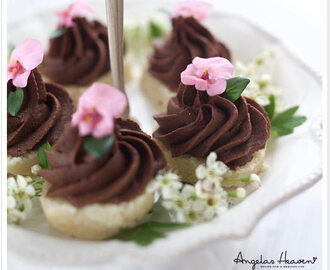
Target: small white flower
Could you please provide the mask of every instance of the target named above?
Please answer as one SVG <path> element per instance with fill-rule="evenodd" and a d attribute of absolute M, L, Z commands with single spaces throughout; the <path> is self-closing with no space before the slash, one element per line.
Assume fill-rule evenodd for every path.
<path fill-rule="evenodd" d="M 41 170 L 42 169 L 40 165 L 38 164 L 35 165 L 31 167 L 31 171 L 33 175 L 37 176 L 40 169 Z"/>
<path fill-rule="evenodd" d="M 280 92 L 278 88 L 274 86 L 273 79 L 270 72 L 273 68 L 274 64 L 274 52 L 270 51 L 266 51 L 260 55 L 256 56 L 252 61 L 245 65 L 244 63 L 240 62 L 235 63 L 235 76 L 241 76 L 248 77 L 251 81 L 243 92 L 242 95 L 253 99 L 257 101 L 260 105 L 265 106 L 269 104 L 269 96 L 273 94 L 275 97 L 279 96 Z"/>
<path fill-rule="evenodd" d="M 23 176 L 19 175 L 18 174 L 16 178 L 17 180 L 17 184 L 20 189 L 24 189 L 27 185 L 27 181 L 26 180 Z"/>
<path fill-rule="evenodd" d="M 31 196 L 31 197 L 35 196 L 35 192 L 36 194 L 34 187 L 31 185 L 29 185 L 26 187 L 26 191 L 27 195 Z"/>
<path fill-rule="evenodd" d="M 12 194 L 16 192 L 17 192 L 18 187 L 16 181 L 14 177 L 9 177 L 7 180 L 7 194 Z"/>
<path fill-rule="evenodd" d="M 196 169 L 195 174 L 196 172 L 196 177 L 199 179 L 203 179 L 205 178 L 207 174 L 207 170 L 205 166 L 203 165 L 199 165 Z"/>
<path fill-rule="evenodd" d="M 200 180 L 196 183 L 195 188 L 196 195 L 201 198 L 206 198 L 211 194 L 217 189 L 218 189 L 220 185 L 220 181 L 219 181 L 212 179 L 207 179 L 203 180 Z"/>
<path fill-rule="evenodd" d="M 205 221 L 207 221 L 213 219 L 217 214 L 216 208 L 206 208 L 206 209 L 203 213 L 203 217 Z"/>
<path fill-rule="evenodd" d="M 18 223 L 24 220 L 32 210 L 32 203 L 31 199 L 36 195 L 36 191 L 33 185 L 33 178 L 26 176 L 18 175 L 15 177 L 8 177 L 7 180 L 7 223 Z"/>
<path fill-rule="evenodd" d="M 250 180 L 253 182 L 258 183 L 256 184 L 261 184 L 261 182 L 260 177 L 256 174 L 251 174 L 250 176 Z"/>
<path fill-rule="evenodd" d="M 195 190 L 193 186 L 189 184 L 185 184 L 181 191 L 182 192 L 175 192 L 170 195 L 166 197 L 165 198 L 163 192 L 162 194 L 164 201 L 163 200 L 163 205 L 166 209 L 171 210 L 179 211 L 186 210 L 192 208 L 192 204 L 193 202 L 192 200 L 195 194 Z"/>
<path fill-rule="evenodd" d="M 185 184 L 183 188 L 182 187 L 181 196 L 182 198 L 186 199 L 194 197 L 195 193 L 195 189 L 193 185 L 189 184 Z"/>
<path fill-rule="evenodd" d="M 197 212 L 202 212 L 205 208 L 205 203 L 204 201 L 199 199 L 196 199 L 192 201 L 192 209 Z"/>
<path fill-rule="evenodd" d="M 236 189 L 236 197 L 240 199 L 244 198 L 246 196 L 246 192 L 244 188 L 240 187 Z"/>
<path fill-rule="evenodd" d="M 165 172 L 161 172 L 159 173 L 158 173 L 154 180 L 151 181 L 147 188 L 147 192 L 150 192 L 161 191 L 162 196 L 165 198 L 171 198 L 173 194 L 180 190 L 182 188 L 183 184 L 181 183 L 179 178 L 177 174 L 171 172 L 163 173 Z"/>
<path fill-rule="evenodd" d="M 7 208 L 10 209 L 14 209 L 16 206 L 16 201 L 14 197 L 10 195 L 8 195 L 7 198 Z"/>
<path fill-rule="evenodd" d="M 204 222 L 203 217 L 200 212 L 198 212 L 192 209 L 188 209 L 190 210 L 184 212 L 178 213 L 178 219 L 182 220 L 179 222 L 191 223 L 195 223 Z"/>
<path fill-rule="evenodd" d="M 173 210 L 179 212 L 181 212 L 187 210 L 191 208 L 191 200 L 186 200 L 183 198 L 179 196 L 178 197 L 169 199 L 163 199 L 163 201 L 162 203 L 165 208 L 169 210 Z"/>
<path fill-rule="evenodd" d="M 197 167 L 195 172 L 198 179 L 217 179 L 221 181 L 223 179 L 220 177 L 228 171 L 228 167 L 222 162 L 221 161 L 217 161 L 217 155 L 215 152 L 211 152 L 208 156 L 206 160 L 206 168 L 204 165 L 200 165 Z"/>

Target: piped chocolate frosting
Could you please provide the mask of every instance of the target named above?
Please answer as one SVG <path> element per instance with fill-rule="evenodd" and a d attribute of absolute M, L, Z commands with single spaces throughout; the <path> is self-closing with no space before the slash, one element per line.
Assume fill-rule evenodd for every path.
<path fill-rule="evenodd" d="M 45 57 L 40 70 L 53 81 L 57 83 L 64 84 L 89 85 L 102 75 L 110 70 L 108 40 L 107 28 L 98 21 L 88 21 L 82 17 L 73 18 L 74 25 L 66 29 L 65 33 L 58 37 L 50 40 L 50 47 L 48 53 Z"/>
<path fill-rule="evenodd" d="M 180 82 L 180 74 L 192 61 L 196 57 L 208 58 L 218 56 L 226 58 L 230 61 L 230 52 L 224 44 L 216 40 L 212 34 L 193 17 L 180 17 L 172 18 L 172 31 L 165 40 L 158 39 L 153 42 L 154 51 L 149 60 L 149 72 L 156 78 L 168 86 L 173 91 L 175 92 Z"/>
<path fill-rule="evenodd" d="M 61 87 L 55 84 L 43 82 L 40 74 L 37 69 L 33 69 L 28 79 L 27 86 L 23 88 L 24 94 L 24 100 L 19 112 L 16 116 L 12 116 L 7 111 L 7 150 L 9 155 L 17 157 L 25 154 L 29 151 L 38 149 L 38 147 L 48 141 L 51 145 L 54 144 L 63 132 L 65 123 L 71 121 L 71 117 L 73 110 L 73 103 L 67 92 Z M 12 91 L 16 91 L 16 87 L 12 83 L 12 79 L 7 82 L 7 96 Z"/>
<path fill-rule="evenodd" d="M 194 86 L 186 86 L 181 83 L 178 90 L 177 96 L 171 99 L 168 104 L 167 113 L 154 116 L 154 119 L 159 123 L 159 127 L 152 136 L 169 145 L 172 155 L 175 157 L 185 154 L 189 154 L 196 157 L 204 158 L 211 152 L 215 152 L 219 160 L 223 162 L 232 169 L 242 166 L 253 159 L 253 153 L 264 148 L 269 137 L 270 133 L 270 121 L 263 107 L 251 99 L 242 96 L 234 102 L 234 103 L 220 96 L 210 96 L 204 91 L 197 91 Z"/>
<path fill-rule="evenodd" d="M 166 166 L 166 160 L 162 152 L 152 138 L 143 132 L 138 125 L 133 120 L 116 118 L 115 131 L 115 140 L 109 153 L 103 158 L 99 160 L 86 153 L 83 148 L 83 138 L 80 136 L 77 128 L 68 125 L 62 137 L 54 147 L 54 151 L 46 153 L 52 169 L 42 170 L 38 173 L 47 180 L 51 185 L 46 196 L 51 197 L 60 197 L 68 201 L 76 207 L 82 207 L 94 203 L 118 203 L 130 200 L 143 193 L 147 185 L 158 171 Z"/>

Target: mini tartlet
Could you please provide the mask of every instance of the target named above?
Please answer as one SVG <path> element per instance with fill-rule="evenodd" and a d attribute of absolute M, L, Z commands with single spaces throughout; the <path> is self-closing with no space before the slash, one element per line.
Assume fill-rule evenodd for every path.
<path fill-rule="evenodd" d="M 50 185 L 41 199 L 42 207 L 46 217 L 55 229 L 67 235 L 83 239 L 98 240 L 114 235 L 123 229 L 136 226 L 150 210 L 154 202 L 154 194 L 146 192 L 146 187 L 158 171 L 166 166 L 166 160 L 162 152 L 152 138 L 143 132 L 137 123 L 128 119 L 114 118 L 124 111 L 125 96 L 118 90 L 101 83 L 96 83 L 79 98 L 78 110 L 73 117 L 72 123 L 68 125 L 62 137 L 54 147 L 54 151 L 46 152 L 51 169 L 39 170 L 39 175 L 43 177 Z M 113 139 L 111 146 L 101 145 L 106 151 L 101 158 L 86 149 L 85 142 L 92 136 L 96 144 L 111 135 Z"/>
<path fill-rule="evenodd" d="M 270 122 L 267 114 L 263 107 L 251 99 L 242 96 L 236 97 L 234 102 L 228 99 L 226 88 L 226 83 L 233 73 L 233 66 L 225 59 L 216 57 L 208 59 L 196 58 L 181 75 L 181 82 L 178 88 L 177 95 L 169 101 L 166 113 L 154 116 L 160 127 L 152 135 L 157 139 L 167 158 L 169 166 L 185 179 L 190 179 L 194 174 L 195 170 L 205 159 L 210 152 L 216 152 L 218 160 L 224 162 L 230 169 L 224 178 L 229 179 L 245 177 L 253 173 L 259 173 L 263 168 L 266 142 L 270 135 Z"/>
<path fill-rule="evenodd" d="M 86 13 L 92 16 L 93 10 L 85 3 L 77 1 L 70 5 L 65 11 L 57 13 L 60 18 L 58 29 L 54 32 L 59 33 L 50 39 L 49 49 L 41 66 L 41 72 L 45 75 L 48 80 L 64 85 L 76 104 L 80 95 L 95 81 L 107 83 L 111 83 L 109 52 L 107 27 L 100 22 L 96 20 L 91 21 L 81 15 Z M 125 63 L 125 78 L 129 78 L 129 69 L 127 63 Z"/>
<path fill-rule="evenodd" d="M 64 125 L 71 120 L 71 116 L 73 111 L 73 104 L 71 99 L 65 89 L 53 83 L 44 83 L 37 67 L 43 59 L 43 49 L 41 44 L 38 40 L 32 39 L 27 39 L 17 46 L 12 53 L 8 71 L 7 93 L 8 97 L 7 120 L 7 173 L 15 175 L 30 175 L 32 166 L 38 163 L 37 151 L 40 146 L 47 142 L 53 144 L 57 141 L 64 129 Z"/>
<path fill-rule="evenodd" d="M 160 112 L 165 111 L 168 100 L 175 95 L 177 87 L 180 82 L 180 74 L 196 56 L 206 58 L 218 56 L 226 58 L 230 60 L 231 57 L 229 49 L 221 42 L 217 40 L 207 28 L 203 26 L 200 22 L 208 17 L 208 13 L 210 8 L 209 4 L 197 1 L 187 1 L 180 4 L 174 11 L 171 18 L 172 26 L 172 30 L 165 39 L 155 39 L 153 42 L 153 53 L 148 59 L 149 66 L 148 71 L 144 72 L 141 81 L 141 87 L 147 96 Z"/>

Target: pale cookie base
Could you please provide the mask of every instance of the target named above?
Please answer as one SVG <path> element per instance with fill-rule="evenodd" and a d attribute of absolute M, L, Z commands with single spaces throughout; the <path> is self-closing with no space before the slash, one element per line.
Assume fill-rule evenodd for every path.
<path fill-rule="evenodd" d="M 79 98 L 92 84 L 86 86 L 66 85 L 62 85 L 64 89 L 66 89 L 71 97 L 75 106 L 77 106 L 77 105 Z M 124 68 L 124 75 L 125 83 L 129 82 L 132 78 L 131 68 L 129 62 L 125 61 Z M 112 85 L 112 77 L 111 72 L 108 72 L 96 80 L 95 82 L 100 82 Z M 53 82 L 47 76 L 43 75 L 42 75 L 46 82 Z"/>
<path fill-rule="evenodd" d="M 205 165 L 206 160 L 203 158 L 197 158 L 187 154 L 177 157 L 173 157 L 168 147 L 164 144 L 158 140 L 156 141 L 165 154 L 168 164 L 168 168 L 169 168 L 176 172 L 184 179 L 188 179 L 193 175 L 195 175 L 195 171 L 197 167 L 201 164 Z M 245 177 L 253 173 L 257 174 L 263 171 L 263 167 L 265 154 L 265 148 L 254 153 L 252 160 L 243 166 L 239 167 L 235 170 L 230 170 L 224 175 L 224 179 L 233 179 Z M 241 182 L 232 182 L 230 183 L 221 184 L 225 187 L 233 187 L 244 186 L 245 184 Z"/>
<path fill-rule="evenodd" d="M 8 174 L 17 175 L 32 176 L 31 169 L 31 167 L 37 164 L 38 164 L 38 160 L 37 151 L 32 151 L 20 157 L 13 157 L 9 155 L 7 155 L 7 172 Z"/>
<path fill-rule="evenodd" d="M 170 91 L 168 87 L 167 87 L 162 83 L 158 80 L 151 76 L 147 70 L 145 70 L 142 75 L 140 83 L 140 87 L 144 94 L 148 99 L 152 105 L 156 108 L 158 114 L 159 113 L 163 113 L 167 111 L 167 106 L 168 102 L 172 97 L 176 95 L 176 92 L 174 92 Z"/>
<path fill-rule="evenodd" d="M 41 203 L 45 216 L 53 228 L 69 236 L 87 240 L 101 240 L 114 235 L 124 229 L 136 226 L 149 211 L 152 208 L 154 200 L 154 195 L 146 192 L 130 201 L 118 204 L 94 204 L 79 208 L 75 207 L 65 200 L 61 199 L 48 198 L 44 196 L 41 197 Z"/>

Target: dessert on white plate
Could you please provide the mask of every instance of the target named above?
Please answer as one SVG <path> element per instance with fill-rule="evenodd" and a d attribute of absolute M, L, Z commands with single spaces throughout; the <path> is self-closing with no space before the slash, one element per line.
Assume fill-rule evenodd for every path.
<path fill-rule="evenodd" d="M 243 236 L 249 232 L 261 215 L 279 203 L 314 183 L 319 179 L 320 149 L 318 141 L 314 141 L 314 134 L 310 125 L 304 125 L 292 136 L 278 140 L 272 140 L 269 144 L 266 158 L 272 169 L 267 171 L 262 175 L 263 181 L 263 187 L 249 197 L 247 202 L 238 204 L 220 218 L 168 234 L 167 238 L 158 240 L 150 247 L 144 247 L 113 241 L 104 241 L 96 243 L 83 242 L 62 237 L 56 231 L 49 228 L 49 224 L 37 206 L 34 211 L 20 226 L 9 226 L 8 230 L 9 234 L 9 252 L 18 253 L 40 264 L 56 263 L 62 265 L 82 263 L 91 264 L 98 262 L 108 261 L 117 256 L 135 256 L 143 259 L 164 257 L 180 254 L 214 239 Z M 262 51 L 265 44 L 271 44 L 277 47 L 276 53 L 279 58 L 276 74 L 276 82 L 280 88 L 285 90 L 283 98 L 288 104 L 301 104 L 301 111 L 307 115 L 313 122 L 320 113 L 317 106 L 320 102 L 320 85 L 311 72 L 294 58 L 283 46 L 268 34 L 252 25 L 247 21 L 231 15 L 221 14 L 213 14 L 207 22 L 213 33 L 230 44 L 235 58 L 247 61 Z M 131 100 L 132 106 L 132 114 L 139 121 L 144 130 L 154 130 L 154 122 L 150 116 L 155 114 L 142 94 L 138 99 L 134 94 Z M 139 11 L 143 13 L 151 6 L 145 5 L 142 10 L 137 3 L 131 1 L 131 5 L 127 5 L 128 13 L 132 15 Z M 24 31 L 29 32 L 29 26 L 21 25 L 13 28 L 13 37 Z M 244 40 L 246 34 L 251 42 L 242 48 L 239 39 Z M 300 81 L 287 76 L 288 72 L 294 72 L 304 81 Z M 127 85 L 128 91 L 137 91 L 138 81 L 133 84 Z M 299 162 L 291 162 L 288 169 L 288 163 L 283 163 L 283 157 L 287 157 L 291 160 L 299 160 Z M 35 243 L 27 251 L 25 247 L 33 241 Z M 99 14 L 103 13 L 104 7 L 99 5 Z M 39 21 L 39 18 L 31 18 L 31 21 Z M 316 89 L 312 94 L 308 89 Z M 44 246 L 50 246 L 47 250 L 43 249 Z M 36 29 L 30 29 L 33 34 Z"/>
<path fill-rule="evenodd" d="M 71 120 L 71 115 L 73 111 L 73 103 L 66 90 L 58 85 L 51 83 L 44 83 L 43 79 L 38 70 L 37 66 L 42 62 L 43 56 L 43 46 L 37 39 L 26 39 L 17 46 L 12 52 L 8 69 L 8 78 L 7 89 L 8 97 L 7 120 L 7 173 L 14 175 L 30 175 L 32 166 L 38 164 L 38 156 L 37 152 L 39 148 L 48 143 L 53 144 L 57 141 L 64 129 L 64 125 Z"/>
<path fill-rule="evenodd" d="M 89 86 L 96 81 L 111 84 L 110 65 L 109 57 L 108 34 L 107 27 L 97 20 L 90 21 L 82 15 L 93 15 L 94 11 L 89 5 L 81 1 L 75 1 L 65 10 L 57 13 L 59 20 L 58 28 L 51 34 L 49 48 L 41 67 L 41 72 L 48 80 L 65 86 L 76 105 L 79 97 Z M 125 78 L 127 82 L 130 78 L 130 71 L 128 62 L 125 62 Z"/>
<path fill-rule="evenodd" d="M 240 77 L 233 77 L 234 67 L 227 59 L 219 57 L 205 58 L 196 57 L 181 74 L 181 82 L 178 88 L 177 95 L 170 100 L 165 113 L 153 117 L 160 126 L 152 135 L 158 140 L 167 157 L 169 167 L 174 169 L 185 179 L 191 178 L 198 166 L 205 162 L 205 158 L 212 152 L 216 153 L 217 159 L 227 165 L 230 169 L 224 177 L 225 179 L 245 177 L 253 173 L 257 174 L 262 171 L 264 162 L 266 142 L 270 135 L 270 121 L 264 108 L 252 99 L 241 96 L 250 79 Z M 227 184 L 237 185 L 237 182 L 231 182 Z"/>
<path fill-rule="evenodd" d="M 200 1 L 184 1 L 179 4 L 173 12 L 171 16 L 172 28 L 171 32 L 164 38 L 158 38 L 153 41 L 153 52 L 148 58 L 148 69 L 143 74 L 141 80 L 141 88 L 150 101 L 156 107 L 158 112 L 165 111 L 168 100 L 175 95 L 178 86 L 180 82 L 180 74 L 191 61 L 196 57 L 208 58 L 217 56 L 231 59 L 230 51 L 223 43 L 213 36 L 211 32 L 200 23 L 207 18 L 211 8 L 211 4 Z"/>
<path fill-rule="evenodd" d="M 124 229 L 136 226 L 149 211 L 154 203 L 154 194 L 145 192 L 147 185 L 158 171 L 166 166 L 166 161 L 160 149 L 150 136 L 144 133 L 135 121 L 127 119 L 115 118 L 124 112 L 127 103 L 125 95 L 118 90 L 103 83 L 95 83 L 79 99 L 77 112 L 73 116 L 72 122 L 67 125 L 63 135 L 54 146 L 54 150 L 46 153 L 51 168 L 41 170 L 37 173 L 46 180 L 50 187 L 46 188 L 41 200 L 41 204 L 46 217 L 51 224 L 53 228 L 70 236 L 91 240 L 100 240 L 113 235 Z"/>

